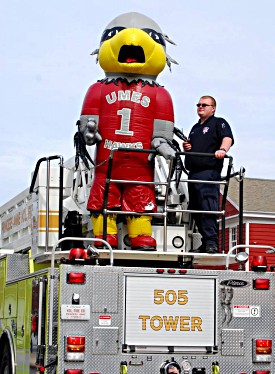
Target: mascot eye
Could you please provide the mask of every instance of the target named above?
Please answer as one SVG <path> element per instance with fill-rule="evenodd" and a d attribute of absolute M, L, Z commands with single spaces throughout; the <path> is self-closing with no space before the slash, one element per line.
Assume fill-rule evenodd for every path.
<path fill-rule="evenodd" d="M 123 27 L 114 27 L 110 29 L 106 29 L 103 33 L 101 38 L 100 43 L 102 43 L 107 40 L 112 38 L 114 36 L 119 32 L 124 29 L 126 28 Z"/>
<path fill-rule="evenodd" d="M 156 42 L 164 46 L 165 48 L 166 44 L 164 38 L 162 34 L 157 32 L 152 29 L 146 28 L 142 29 L 144 31 Z"/>

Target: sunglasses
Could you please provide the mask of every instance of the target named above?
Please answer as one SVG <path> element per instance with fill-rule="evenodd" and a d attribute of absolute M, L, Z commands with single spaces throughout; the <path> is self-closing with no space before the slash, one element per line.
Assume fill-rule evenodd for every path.
<path fill-rule="evenodd" d="M 195 105 L 198 107 L 204 107 L 202 108 L 209 106 L 214 106 L 209 104 L 204 103 L 200 104 L 202 103 L 199 103 Z"/>

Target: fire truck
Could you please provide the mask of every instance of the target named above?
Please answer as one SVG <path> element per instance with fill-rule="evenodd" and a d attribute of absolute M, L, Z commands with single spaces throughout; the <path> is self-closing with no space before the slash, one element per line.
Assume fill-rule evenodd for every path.
<path fill-rule="evenodd" d="M 225 252 L 222 237 L 221 252 L 213 255 L 188 251 L 200 245 L 200 237 L 192 221 L 188 206 L 187 179 L 181 178 L 178 184 L 173 177 L 173 163 L 155 155 L 155 187 L 159 211 L 153 214 L 153 235 L 157 241 L 157 251 L 134 251 L 130 249 L 124 216 L 120 211 L 118 248 L 114 249 L 102 238 L 102 250 L 93 246 L 94 239 L 89 214 L 86 210 L 86 203 L 93 176 L 81 161 L 77 171 L 74 167 L 74 159 L 64 162 L 63 156 L 55 155 L 39 159 L 32 175 L 31 186 L 5 204 L 0 208 L 1 226 L 0 270 L 0 374 L 54 373 L 71 374 L 166 374 L 172 366 L 181 374 L 275 374 L 273 347 L 274 331 L 274 276 L 260 260 L 254 264 L 253 271 L 247 271 L 245 264 L 248 259 L 249 245 L 241 244 Z M 233 159 L 228 155 L 228 166 L 225 177 L 219 182 L 224 191 L 220 212 L 220 227 L 224 228 L 226 192 L 232 176 L 243 180 L 242 172 L 232 172 Z M 106 184 L 113 182 L 110 166 Z M 108 213 L 105 202 L 104 218 Z"/>

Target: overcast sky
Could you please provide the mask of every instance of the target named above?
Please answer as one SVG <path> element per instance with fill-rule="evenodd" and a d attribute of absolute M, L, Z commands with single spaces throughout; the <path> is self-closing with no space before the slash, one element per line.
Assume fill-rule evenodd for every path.
<path fill-rule="evenodd" d="M 104 77 L 104 73 L 90 54 L 99 44 L 101 34 L 107 24 L 117 15 L 131 11 L 143 13 L 155 20 L 161 28 L 177 45 L 168 44 L 167 53 L 180 63 L 172 66 L 172 74 L 167 67 L 157 79 L 170 93 L 174 102 L 176 126 L 188 134 L 191 127 L 197 120 L 195 104 L 201 95 L 210 94 L 217 99 L 217 116 L 223 117 L 231 124 L 235 137 L 235 144 L 230 153 L 234 159 L 234 167 L 237 171 L 243 165 L 246 169 L 246 177 L 274 179 L 275 137 L 274 123 L 275 117 L 275 24 L 274 20 L 275 6 L 274 0 L 251 1 L 231 0 L 176 0 L 162 1 L 104 0 L 49 0 L 45 2 L 34 0 L 2 0 L 0 16 L 0 44 L 1 48 L 0 65 L 1 88 L 0 113 L 1 124 L 0 145 L 0 206 L 30 185 L 31 173 L 38 159 L 45 156 L 60 154 L 66 159 L 74 155 L 73 137 L 84 97 L 89 85 Z"/>

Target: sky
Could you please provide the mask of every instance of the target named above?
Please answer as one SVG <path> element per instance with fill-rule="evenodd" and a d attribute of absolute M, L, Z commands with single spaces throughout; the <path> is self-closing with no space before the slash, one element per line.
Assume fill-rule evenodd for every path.
<path fill-rule="evenodd" d="M 30 186 L 32 173 L 38 158 L 61 154 L 65 159 L 74 156 L 73 138 L 85 94 L 91 84 L 104 77 L 104 73 L 91 52 L 98 47 L 101 35 L 106 25 L 118 15 L 132 11 L 140 12 L 152 18 L 177 45 L 167 44 L 167 53 L 180 64 L 172 66 L 172 73 L 167 67 L 159 75 L 157 81 L 169 91 L 172 97 L 175 111 L 175 125 L 186 134 L 197 120 L 196 104 L 200 96 L 208 94 L 217 99 L 217 116 L 225 118 L 231 125 L 236 142 L 230 151 L 234 161 L 234 170 L 238 171 L 243 166 L 246 170 L 246 177 L 253 178 L 275 179 L 274 165 L 275 153 L 275 24 L 274 20 L 275 0 L 250 1 L 230 0 L 188 0 L 148 0 L 141 2 L 130 0 L 104 0 L 49 0 L 45 2 L 33 0 L 2 0 L 0 16 L 0 130 L 0 206 Z"/>

